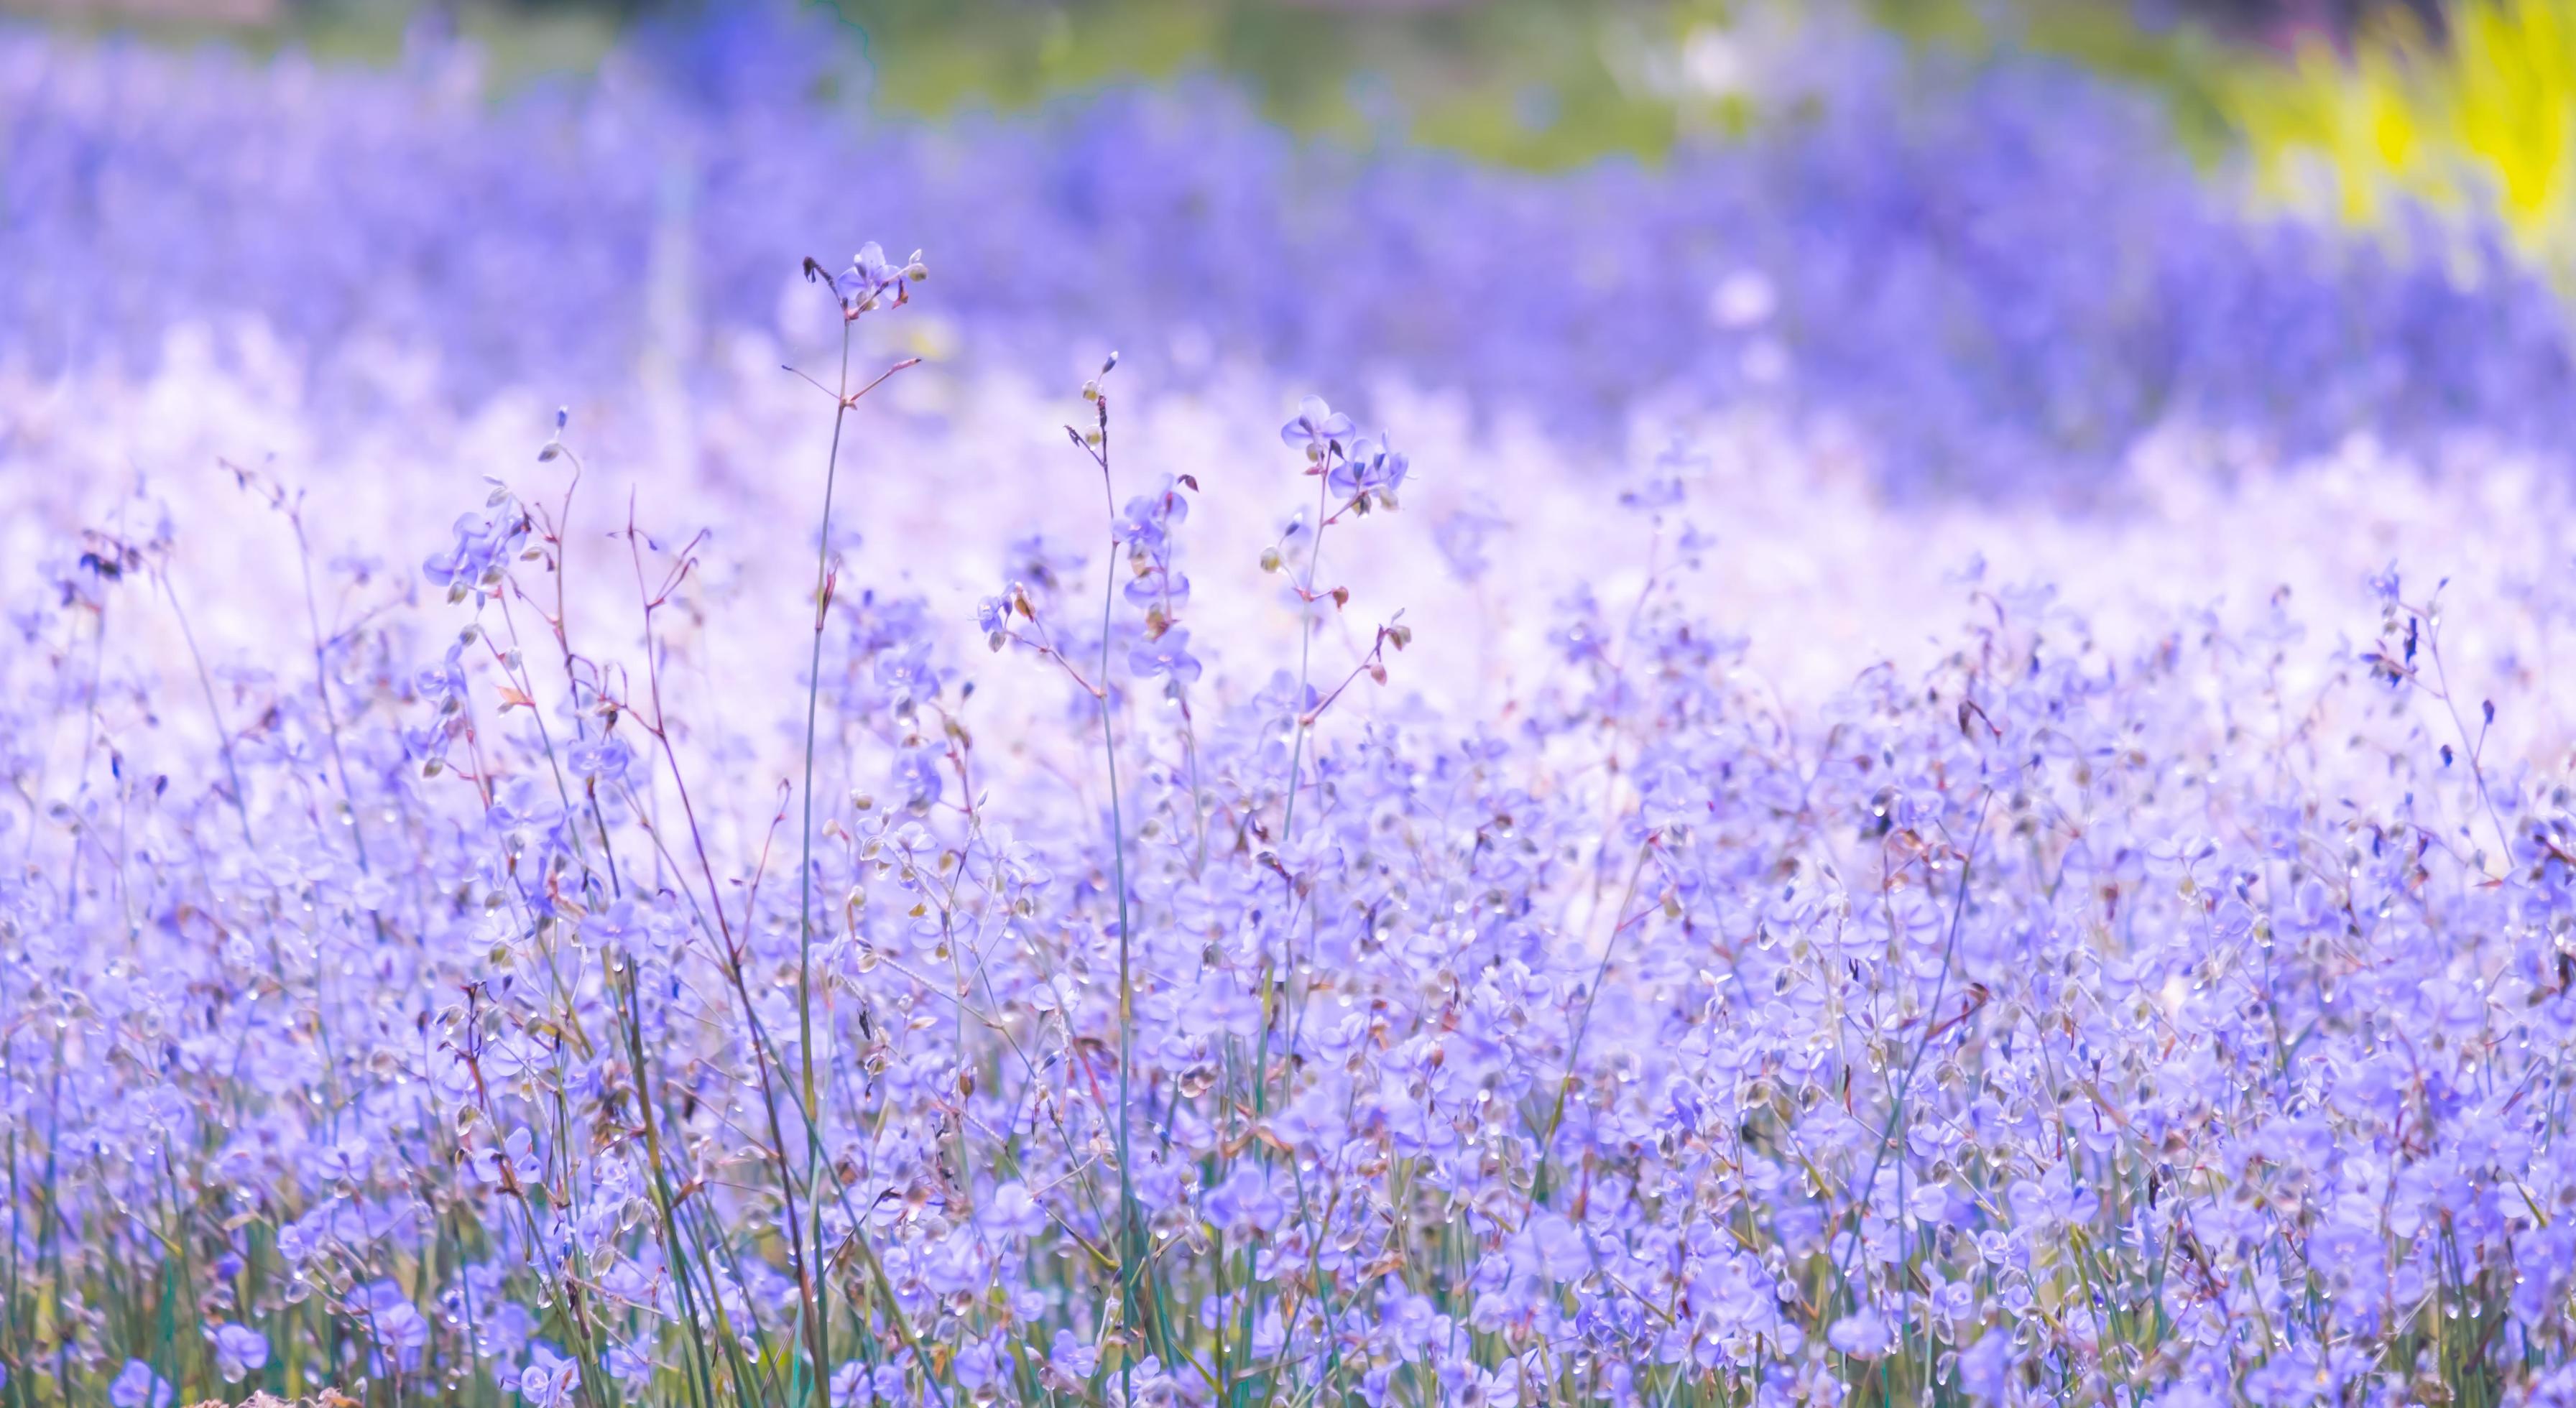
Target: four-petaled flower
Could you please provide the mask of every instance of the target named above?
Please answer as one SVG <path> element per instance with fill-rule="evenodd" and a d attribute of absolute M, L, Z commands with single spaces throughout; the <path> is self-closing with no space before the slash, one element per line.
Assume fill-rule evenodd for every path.
<path fill-rule="evenodd" d="M 880 244 L 871 240 L 854 255 L 850 266 L 833 278 L 833 290 L 850 317 L 882 307 L 898 306 L 909 300 L 908 284 L 926 279 L 928 271 L 918 250 L 901 266 L 887 259 Z"/>
<path fill-rule="evenodd" d="M 1334 412 L 1321 397 L 1307 396 L 1301 400 L 1297 415 L 1284 425 L 1280 432 L 1282 442 L 1290 448 L 1301 448 L 1311 462 L 1321 462 L 1354 434 L 1355 424 L 1348 415 Z"/>
<path fill-rule="evenodd" d="M 1173 628 L 1131 650 L 1129 660 L 1134 673 L 1145 676 L 1166 676 L 1178 684 L 1186 685 L 1200 679 L 1202 664 L 1188 650 L 1188 633 L 1187 629 Z"/>
<path fill-rule="evenodd" d="M 1353 442 L 1344 458 L 1331 469 L 1327 481 L 1333 492 L 1347 502 L 1371 495 L 1379 496 L 1389 502 L 1409 476 L 1409 458 L 1381 440 L 1363 437 Z"/>
<path fill-rule="evenodd" d="M 575 775 L 613 784 L 623 778 L 634 759 L 634 752 L 625 741 L 601 733 L 572 746 L 568 755 L 569 766 Z"/>

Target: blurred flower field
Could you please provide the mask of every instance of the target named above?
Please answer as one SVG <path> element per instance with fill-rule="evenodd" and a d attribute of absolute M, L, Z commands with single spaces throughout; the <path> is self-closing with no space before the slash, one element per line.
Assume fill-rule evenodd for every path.
<path fill-rule="evenodd" d="M 1529 143 L 1444 140 L 1445 107 L 1283 125 L 1282 101 L 1188 64 L 1012 101 L 935 103 L 811 7 L 629 16 L 581 73 L 500 79 L 512 56 L 423 22 L 383 62 L 10 23 L 0 40 L 0 1040 L 0 1404 L 147 1408 L 336 1392 L 372 1405 L 875 1405 L 2554 1404 L 2576 1402 L 2576 850 L 2569 318 L 2548 205 L 2484 207 L 2317 137 L 2399 43 L 2472 79 L 2499 30 L 2381 41 L 2214 100 L 2248 135 L 2212 154 L 2178 135 L 2171 94 L 2035 44 L 1957 45 L 1821 6 L 1616 28 L 1715 107 L 1505 101 Z M 2281 198 L 2296 149 L 2376 183 L 2362 227 Z"/>

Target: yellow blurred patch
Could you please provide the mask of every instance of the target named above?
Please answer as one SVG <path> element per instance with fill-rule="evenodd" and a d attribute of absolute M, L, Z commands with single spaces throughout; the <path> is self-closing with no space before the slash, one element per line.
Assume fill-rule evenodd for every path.
<path fill-rule="evenodd" d="M 2494 215 L 2522 250 L 2564 285 L 2576 287 L 2576 221 L 2571 221 L 2571 137 L 2576 137 L 2576 0 L 2468 0 L 2453 11 L 2448 41 L 2438 40 L 2400 13 L 2363 32 L 2343 54 L 2317 42 L 2302 50 L 2290 64 L 2240 72 L 2220 88 L 2219 100 L 2251 149 L 2263 193 L 2300 209 L 2328 209 L 2347 221 L 2369 226 L 2387 219 L 2405 202 L 2450 215 Z"/>

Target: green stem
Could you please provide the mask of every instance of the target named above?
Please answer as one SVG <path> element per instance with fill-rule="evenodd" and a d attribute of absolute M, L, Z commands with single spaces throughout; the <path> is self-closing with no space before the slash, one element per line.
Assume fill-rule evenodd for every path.
<path fill-rule="evenodd" d="M 1118 915 L 1119 1037 L 1117 1146 L 1119 1165 L 1121 1239 L 1121 1331 L 1131 1337 L 1142 1333 L 1136 1284 L 1146 1252 L 1132 1181 L 1131 1138 L 1131 1100 L 1133 997 L 1130 914 L 1110 683 L 1111 631 L 1116 593 L 1115 559 L 1118 546 L 1113 527 L 1109 556 L 1105 563 L 1099 675 L 1096 686 L 1111 810 L 1111 834 Z M 1103 400 L 1100 412 L 1100 441 L 1096 456 L 1102 470 L 1104 495 L 1113 526 L 1116 519 L 1116 503 L 1108 466 L 1107 408 Z M 1122 1348 L 1120 1364 L 1122 1395 L 1132 1401 L 1133 1353 Z"/>
<path fill-rule="evenodd" d="M 837 456 L 850 403 L 848 377 L 852 321 L 844 317 L 836 404 L 819 535 L 813 638 L 809 669 L 808 712 L 803 761 L 803 836 L 800 861 L 800 938 L 798 1004 L 801 1074 L 808 1139 L 808 1203 L 812 1222 L 805 1297 L 813 1362 L 812 1387 L 816 1404 L 828 1404 L 827 1325 L 828 1278 L 817 1269 L 822 1247 L 822 1202 L 815 1194 L 824 1173 L 813 1053 L 811 980 L 813 939 L 812 896 L 814 814 L 813 783 L 819 704 L 820 665 L 828 608 L 831 515 L 837 476 Z M 786 1170 L 782 1151 L 782 1180 Z"/>

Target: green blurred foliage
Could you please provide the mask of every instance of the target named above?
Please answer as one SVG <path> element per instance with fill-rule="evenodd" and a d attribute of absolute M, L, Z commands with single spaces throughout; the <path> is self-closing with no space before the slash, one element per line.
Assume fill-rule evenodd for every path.
<path fill-rule="evenodd" d="M 2178 140 L 2196 157 L 2212 161 L 2232 148 L 2238 139 L 2225 95 L 2268 68 L 2266 57 L 2223 39 L 2211 25 L 2184 19 L 2151 30 L 2137 23 L 2134 6 L 2113 0 L 2028 0 L 2007 6 L 1971 0 L 1868 0 L 1874 20 L 1918 42 L 1975 54 L 1990 54 L 2007 47 L 2066 60 L 2159 94 L 2170 113 Z"/>
<path fill-rule="evenodd" d="M 1008 109 L 1108 82 L 1213 70 L 1248 85 L 1271 116 L 1297 130 L 1396 138 L 1520 167 L 1553 168 L 1615 155 L 1656 158 L 1687 133 L 1737 133 L 1760 115 L 1752 97 L 1701 81 L 1688 60 L 1695 41 L 1749 27 L 1777 30 L 1836 19 L 1841 8 L 1923 44 L 1974 54 L 2013 49 L 2056 56 L 2150 87 L 2169 101 L 2179 137 L 2197 154 L 2214 157 L 2234 140 L 2224 95 L 2253 61 L 2197 24 L 2142 30 L 2124 0 L 1858 0 L 1855 6 L 1775 0 L 1138 0 L 837 0 L 838 11 L 873 43 L 880 94 L 898 109 L 936 113 L 975 104 Z"/>
<path fill-rule="evenodd" d="M 2166 0 L 2185 20 L 2142 27 L 2135 0 L 802 0 L 839 18 L 845 42 L 833 88 L 898 112 L 1012 111 L 1109 84 L 1208 75 L 1241 85 L 1268 115 L 1291 129 L 1365 143 L 1415 143 L 1522 168 L 1551 169 L 1607 158 L 1655 159 L 1688 135 L 1731 135 L 1779 113 L 1762 109 L 1764 49 L 1812 23 L 1870 22 L 1922 46 L 1973 57 L 2010 51 L 2055 56 L 2136 84 L 2161 96 L 2181 144 L 2205 162 L 2248 151 L 2267 198 L 2369 224 L 2406 202 L 2454 212 L 2500 210 L 2525 247 L 2576 281 L 2576 0 L 2461 0 L 2438 38 L 2401 8 L 2377 11 L 2354 36 L 2318 35 L 2287 53 L 2243 42 L 2255 0 Z M 66 22 L 65 0 L 0 0 L 74 25 L 141 27 L 186 41 L 219 31 L 260 48 L 294 45 L 323 58 L 389 61 L 424 15 L 481 43 L 496 88 L 595 65 L 637 16 L 729 0 L 275 0 L 272 20 L 246 26 L 185 19 L 186 0 L 152 0 L 144 22 L 96 0 Z"/>
<path fill-rule="evenodd" d="M 36 19 L 71 33 L 132 35 L 178 48 L 217 41 L 259 55 L 292 49 L 324 62 L 383 64 L 396 60 L 415 25 L 425 22 L 444 27 L 481 48 L 489 85 L 501 92 L 544 76 L 590 72 L 613 47 L 623 28 L 645 6 L 616 0 L 466 0 L 466 4 L 411 0 L 77 0 L 0 0 L 0 16 Z"/>
<path fill-rule="evenodd" d="M 1513 165 L 1547 168 L 1617 153 L 1657 154 L 1693 125 L 1738 123 L 1743 115 L 1722 101 L 1695 102 L 1656 72 L 1656 57 L 1672 54 L 1695 27 L 1726 24 L 1729 7 L 1714 0 L 1474 0 L 1470 3 L 1295 4 L 1264 0 L 839 0 L 839 13 L 869 37 L 881 99 L 902 110 L 937 113 L 975 105 L 1006 110 L 1109 82 L 1211 71 L 1243 83 L 1270 116 L 1299 131 L 1422 142 Z"/>

